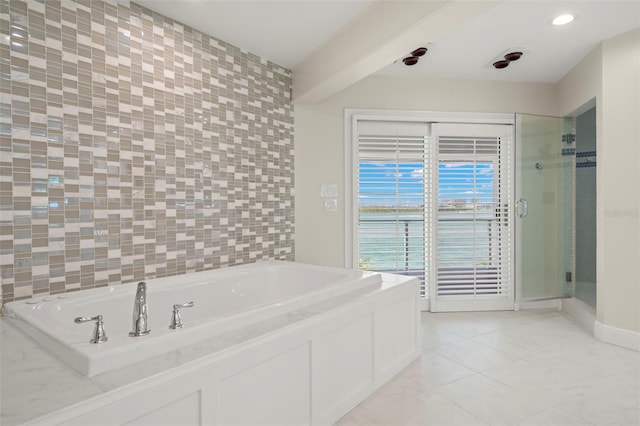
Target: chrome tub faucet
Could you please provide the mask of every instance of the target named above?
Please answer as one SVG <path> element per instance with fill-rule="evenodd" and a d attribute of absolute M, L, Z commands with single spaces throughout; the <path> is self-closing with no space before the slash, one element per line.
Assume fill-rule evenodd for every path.
<path fill-rule="evenodd" d="M 104 323 L 102 315 L 98 315 L 93 317 L 79 317 L 75 318 L 74 323 L 79 324 L 91 321 L 96 321 L 96 325 L 94 329 L 90 343 L 94 344 L 103 343 L 108 341 L 104 328 Z"/>
<path fill-rule="evenodd" d="M 182 318 L 180 312 L 180 308 L 189 308 L 194 306 L 195 304 L 193 301 L 182 304 L 174 304 L 170 323 L 169 328 L 174 330 L 183 327 L 183 323 Z"/>
<path fill-rule="evenodd" d="M 146 294 L 146 283 L 143 282 L 138 283 L 137 290 L 134 302 L 133 313 L 133 329 L 129 334 L 130 337 L 136 337 L 148 335 L 150 332 L 147 321 L 148 313 L 148 308 Z"/>

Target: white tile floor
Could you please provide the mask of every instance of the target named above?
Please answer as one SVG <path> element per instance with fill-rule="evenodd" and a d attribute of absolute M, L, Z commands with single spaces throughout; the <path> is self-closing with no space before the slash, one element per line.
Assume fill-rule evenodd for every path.
<path fill-rule="evenodd" d="M 435 425 L 439 426 L 496 425 L 547 426 L 601 425 L 640 426 L 640 353 L 598 341 L 557 310 L 512 312 L 454 313 L 422 313 L 422 356 L 405 370 L 340 420 L 338 426 L 367 425 Z"/>

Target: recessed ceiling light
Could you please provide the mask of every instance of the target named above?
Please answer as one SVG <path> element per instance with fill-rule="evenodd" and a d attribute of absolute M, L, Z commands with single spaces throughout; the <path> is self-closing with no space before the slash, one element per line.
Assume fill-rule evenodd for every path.
<path fill-rule="evenodd" d="M 516 61 L 522 57 L 523 53 L 518 51 L 516 52 L 511 52 L 504 55 L 504 59 L 508 61 Z"/>
<path fill-rule="evenodd" d="M 573 21 L 574 20 L 574 16 L 570 14 L 564 14 L 556 17 L 552 22 L 552 24 L 558 26 L 567 24 Z"/>
<path fill-rule="evenodd" d="M 405 65 L 410 66 L 417 64 L 419 59 L 417 56 L 410 56 L 404 58 L 403 61 Z"/>
<path fill-rule="evenodd" d="M 426 54 L 428 49 L 424 47 L 420 47 L 411 52 L 411 55 L 414 56 L 418 57 L 422 56 Z"/>

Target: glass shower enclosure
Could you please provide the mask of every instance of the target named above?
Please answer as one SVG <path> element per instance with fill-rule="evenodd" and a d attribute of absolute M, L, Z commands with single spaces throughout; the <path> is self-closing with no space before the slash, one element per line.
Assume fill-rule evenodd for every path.
<path fill-rule="evenodd" d="M 516 252 L 516 289 L 519 304 L 534 301 L 572 297 L 574 290 L 574 227 L 573 222 L 574 200 L 575 152 L 572 120 L 556 117 L 516 114 L 516 180 L 517 184 L 516 205 L 516 237 L 518 241 Z"/>

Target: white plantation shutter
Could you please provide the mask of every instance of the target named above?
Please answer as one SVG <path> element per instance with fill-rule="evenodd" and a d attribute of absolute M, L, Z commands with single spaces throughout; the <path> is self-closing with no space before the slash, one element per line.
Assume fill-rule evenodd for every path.
<path fill-rule="evenodd" d="M 425 150 L 429 126 L 423 123 L 405 123 L 365 122 L 359 124 L 358 130 L 357 163 L 358 231 L 357 254 L 359 268 L 416 276 L 423 282 L 425 273 L 424 230 L 424 186 L 423 182 Z"/>
<path fill-rule="evenodd" d="M 451 123 L 396 121 L 353 118 L 351 158 L 354 196 L 353 205 L 354 265 L 362 269 L 389 272 L 420 277 L 421 295 L 430 297 L 431 311 L 502 309 L 513 309 L 512 234 L 508 208 L 512 194 L 511 137 L 514 128 L 511 124 Z"/>
<path fill-rule="evenodd" d="M 508 208 L 512 191 L 511 174 L 511 149 L 510 126 L 487 126 L 480 136 L 465 136 L 473 133 L 468 129 L 459 136 L 448 136 L 456 131 L 464 130 L 464 126 L 440 126 L 437 140 L 434 166 L 437 170 L 437 186 L 434 192 L 438 207 L 428 215 L 428 226 L 435 230 L 436 267 L 430 278 L 435 285 L 433 294 L 437 300 L 438 310 L 456 310 L 462 301 L 476 300 L 479 309 L 501 308 L 502 300 L 507 307 L 513 299 L 512 288 L 512 250 L 511 227 Z"/>

